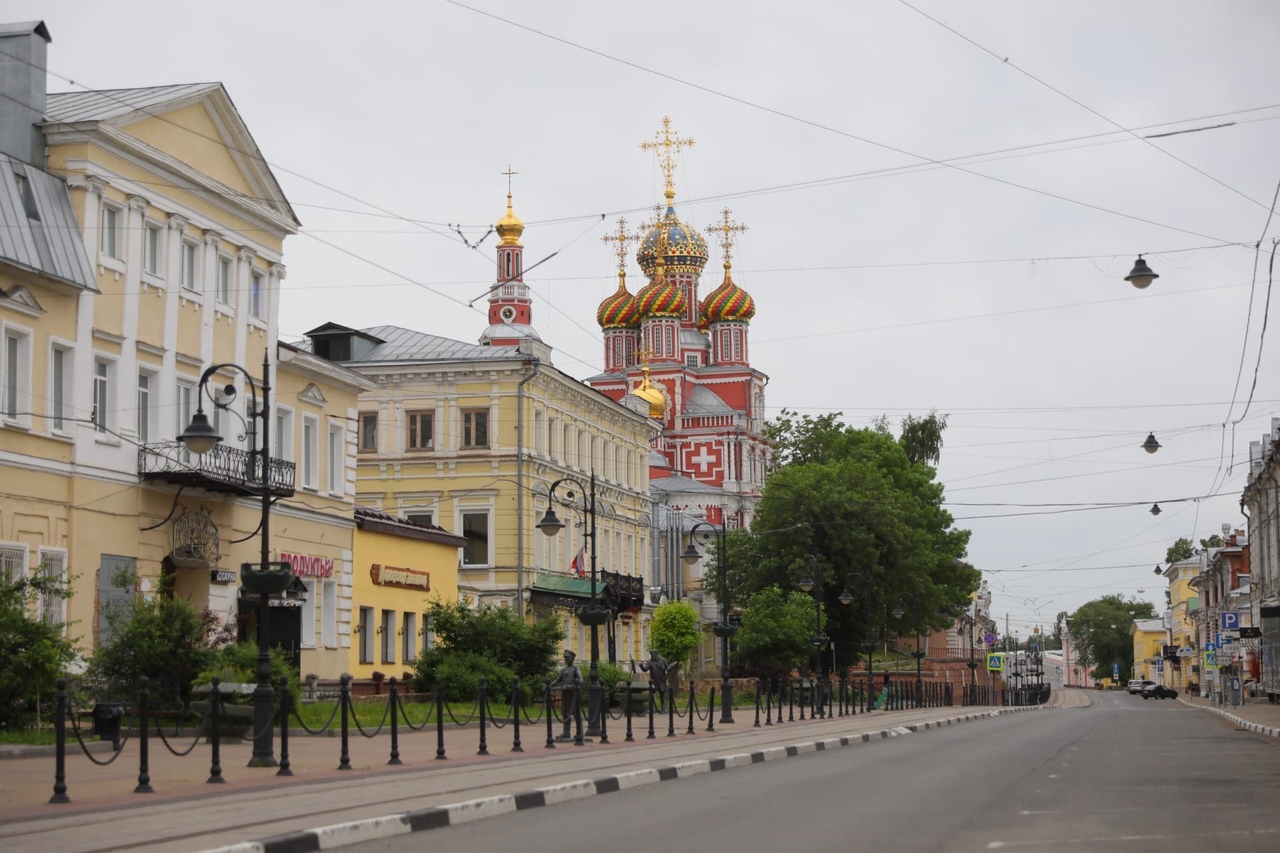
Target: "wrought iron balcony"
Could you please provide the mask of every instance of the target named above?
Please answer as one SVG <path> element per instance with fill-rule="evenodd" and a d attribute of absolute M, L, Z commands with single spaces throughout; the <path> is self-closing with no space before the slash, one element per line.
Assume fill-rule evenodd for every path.
<path fill-rule="evenodd" d="M 138 471 L 140 479 L 147 481 L 161 481 L 203 488 L 210 491 L 252 496 L 261 494 L 260 459 L 258 454 L 225 444 L 219 444 L 206 454 L 198 455 L 190 452 L 180 441 L 150 443 L 138 449 Z M 271 458 L 268 473 L 268 487 L 273 495 L 286 497 L 294 495 L 295 463 Z"/>

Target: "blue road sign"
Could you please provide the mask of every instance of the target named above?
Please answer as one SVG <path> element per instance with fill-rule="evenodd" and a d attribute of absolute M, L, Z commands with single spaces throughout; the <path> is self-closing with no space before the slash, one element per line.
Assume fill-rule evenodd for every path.
<path fill-rule="evenodd" d="M 1113 680 L 1118 682 L 1120 679 L 1120 665 L 1117 663 L 1113 663 Z"/>
<path fill-rule="evenodd" d="M 1238 611 L 1234 611 L 1229 610 L 1219 612 L 1220 620 L 1220 627 L 1222 632 L 1233 631 L 1238 631 L 1240 627 L 1240 615 Z"/>
<path fill-rule="evenodd" d="M 1004 659 L 1005 657 L 1003 653 L 991 653 L 987 655 L 987 670 L 998 672 L 1004 670 Z"/>
<path fill-rule="evenodd" d="M 983 641 L 985 645 L 990 646 L 994 646 L 996 640 L 996 636 L 990 632 L 986 632 L 983 636 Z"/>

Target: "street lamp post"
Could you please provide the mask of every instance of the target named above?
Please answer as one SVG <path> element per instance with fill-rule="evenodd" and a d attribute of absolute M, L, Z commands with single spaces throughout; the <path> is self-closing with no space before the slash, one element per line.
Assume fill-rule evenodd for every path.
<path fill-rule="evenodd" d="M 726 530 L 723 524 L 719 525 L 700 520 L 689 530 L 690 542 L 681 556 L 685 563 L 691 565 L 697 562 L 701 555 L 693 543 L 700 531 L 710 531 L 717 539 L 716 558 L 721 580 L 719 597 L 720 601 L 721 621 L 713 625 L 713 632 L 721 641 L 721 668 L 722 674 L 720 723 L 733 723 L 732 709 L 733 705 L 729 653 L 730 638 L 736 634 L 737 626 L 730 623 L 729 596 L 728 592 Z"/>
<path fill-rule="evenodd" d="M 915 648 L 912 655 L 915 659 L 916 667 L 916 706 L 920 708 L 923 694 L 922 685 L 922 674 L 921 669 L 924 652 L 921 647 L 920 638 L 920 598 L 912 592 L 904 592 L 899 594 L 899 601 L 906 596 L 913 601 L 913 618 L 915 634 Z M 894 619 L 901 619 L 904 614 L 900 606 L 896 606 L 893 612 Z"/>
<path fill-rule="evenodd" d="M 866 657 L 866 675 L 867 683 L 865 711 L 870 712 L 873 705 L 872 694 L 874 686 L 872 670 L 873 664 L 872 655 L 876 647 L 870 617 L 870 606 L 863 611 L 867 618 L 868 638 L 862 645 L 862 649 Z M 870 578 L 861 571 L 853 570 L 846 575 L 846 587 L 838 597 L 841 604 L 847 606 L 852 604 L 853 596 L 849 589 L 849 579 L 856 577 L 863 582 L 868 592 L 868 603 L 873 592 Z"/>
<path fill-rule="evenodd" d="M 197 390 L 197 410 L 187 428 L 178 438 L 192 454 L 203 455 L 213 450 L 223 440 L 204 413 L 203 401 L 206 394 L 218 409 L 228 410 L 236 392 L 234 385 L 225 385 L 221 401 L 209 391 L 208 383 L 215 373 L 224 370 L 238 371 L 246 380 L 251 394 L 247 425 L 250 451 L 249 462 L 257 461 L 257 486 L 261 503 L 260 533 L 261 537 L 260 560 L 256 570 L 251 563 L 242 563 L 242 581 L 246 589 L 258 597 L 258 643 L 257 684 L 253 693 L 254 723 L 254 745 L 248 767 L 277 767 L 274 755 L 274 736 L 275 692 L 271 682 L 269 616 L 271 595 L 284 592 L 293 578 L 291 566 L 287 563 L 270 561 L 270 510 L 272 499 L 270 464 L 270 388 L 268 355 L 264 351 L 260 399 L 258 386 L 249 371 L 239 365 L 226 363 L 212 365 L 203 372 Z M 254 425 L 255 421 L 261 421 L 260 434 Z M 246 470 L 246 481 L 256 479 Z"/>
<path fill-rule="evenodd" d="M 817 651 L 817 665 L 813 688 L 815 692 L 816 705 L 820 717 L 825 717 L 825 703 L 819 684 L 821 680 L 822 654 L 829 639 L 822 632 L 822 616 L 823 594 L 820 563 L 814 555 L 806 555 L 806 560 L 813 569 L 814 576 L 805 575 L 799 583 L 800 589 L 805 592 L 814 591 L 815 615 L 815 632 L 810 638 Z"/>
<path fill-rule="evenodd" d="M 565 525 L 554 512 L 554 504 L 558 502 L 564 506 L 578 508 L 573 490 L 566 491 L 564 499 L 557 498 L 556 491 L 562 484 L 568 483 L 588 493 L 581 509 L 588 524 L 587 536 L 591 542 L 590 562 L 591 594 L 589 606 L 577 608 L 577 617 L 582 624 L 591 627 L 591 637 L 588 694 L 588 723 L 585 737 L 601 737 L 602 689 L 599 677 L 599 648 L 598 629 L 609 617 L 608 610 L 599 604 L 597 581 L 597 511 L 596 480 L 594 469 L 590 475 L 589 484 L 585 491 L 581 482 L 571 477 L 561 478 L 552 483 L 548 492 L 549 505 L 546 514 L 535 526 L 548 536 L 556 535 Z"/>

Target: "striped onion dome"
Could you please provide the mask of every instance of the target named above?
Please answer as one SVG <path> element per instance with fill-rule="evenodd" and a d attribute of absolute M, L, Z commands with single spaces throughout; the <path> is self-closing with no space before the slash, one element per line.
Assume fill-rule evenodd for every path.
<path fill-rule="evenodd" d="M 638 328 L 640 323 L 636 299 L 626 288 L 626 274 L 624 270 L 619 270 L 618 289 L 602 301 L 599 306 L 596 314 L 597 322 L 603 329 L 615 329 Z"/>
<path fill-rule="evenodd" d="M 655 268 L 656 272 L 651 282 L 636 293 L 635 302 L 638 314 L 641 319 L 655 317 L 679 317 L 684 314 L 686 307 L 686 299 L 683 290 L 666 278 L 663 260 L 659 255 Z"/>
<path fill-rule="evenodd" d="M 733 282 L 730 272 L 730 264 L 726 261 L 724 281 L 701 302 L 700 325 L 705 326 L 713 323 L 729 321 L 749 322 L 754 316 L 756 310 L 754 300 L 748 293 Z"/>

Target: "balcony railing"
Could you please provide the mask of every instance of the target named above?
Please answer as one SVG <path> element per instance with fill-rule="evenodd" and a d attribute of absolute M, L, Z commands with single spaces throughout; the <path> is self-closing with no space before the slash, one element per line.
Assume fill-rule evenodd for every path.
<path fill-rule="evenodd" d="M 180 441 L 149 443 L 138 450 L 138 473 L 141 480 L 162 481 L 200 487 L 213 491 L 247 495 L 261 495 L 261 482 L 260 472 L 261 460 L 259 455 L 237 447 L 220 444 L 204 455 L 192 454 Z M 268 473 L 268 487 L 273 495 L 291 497 L 294 493 L 295 463 L 271 458 Z"/>

